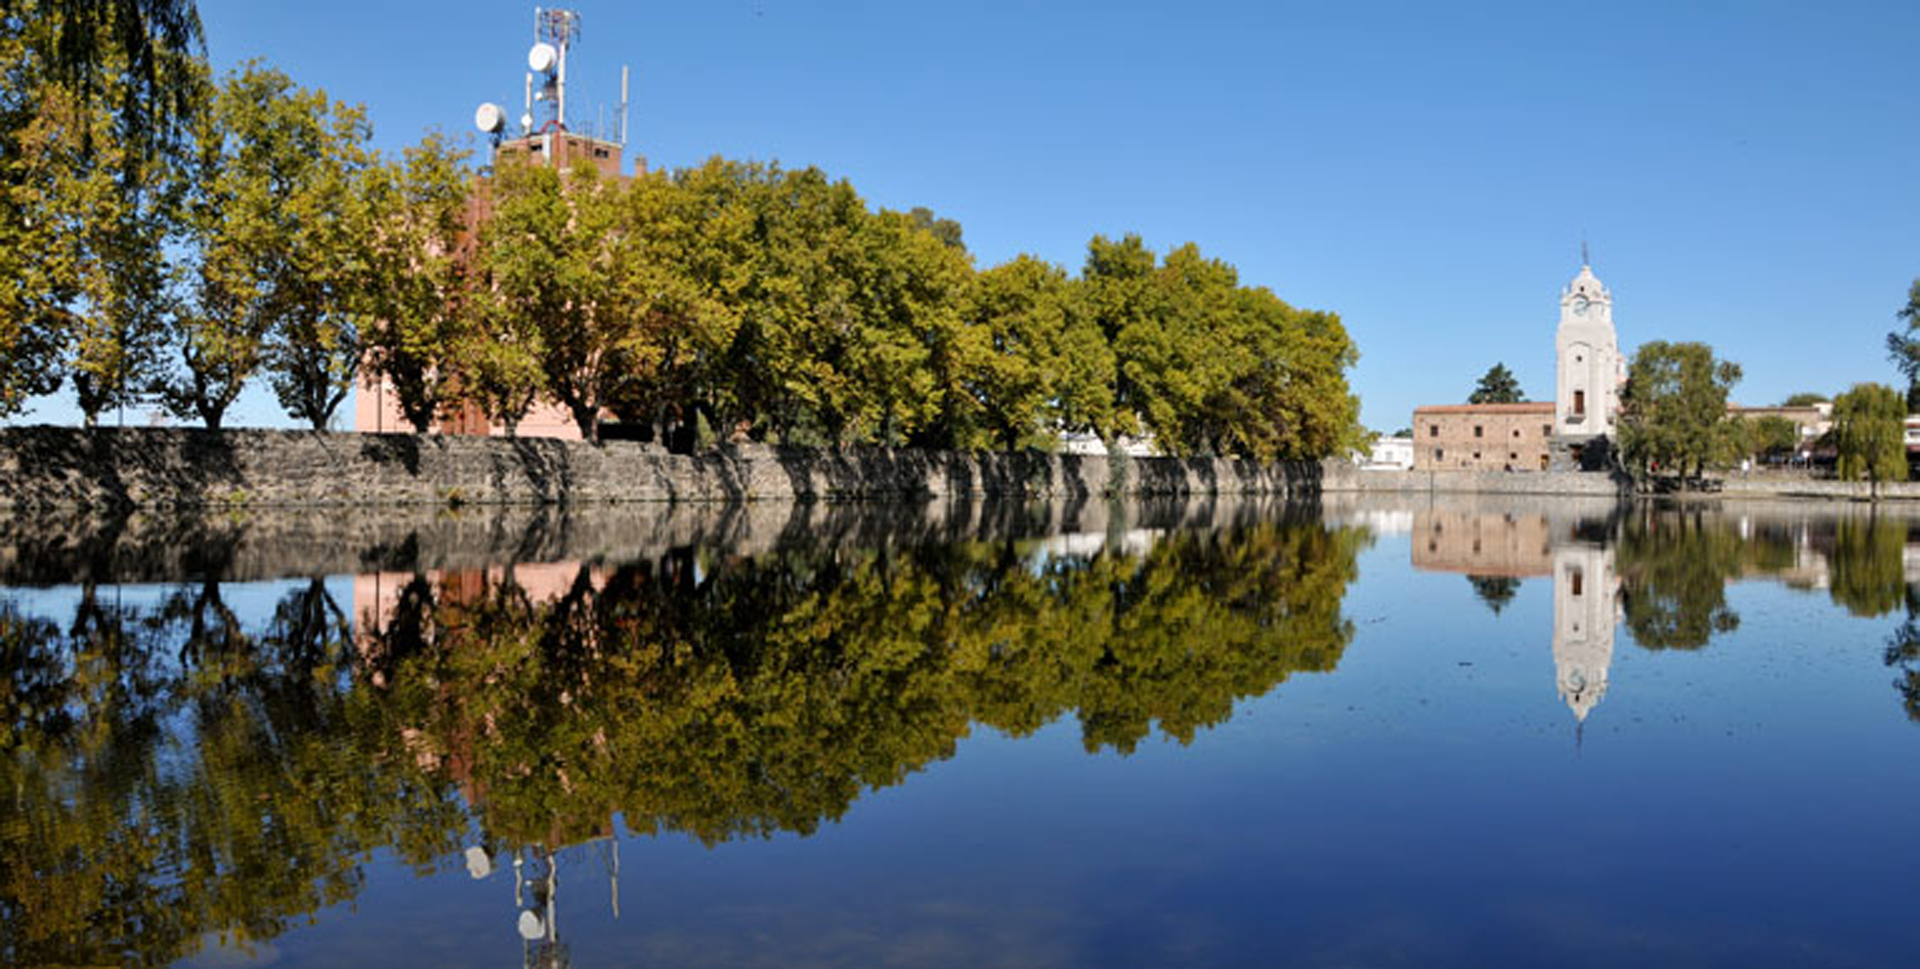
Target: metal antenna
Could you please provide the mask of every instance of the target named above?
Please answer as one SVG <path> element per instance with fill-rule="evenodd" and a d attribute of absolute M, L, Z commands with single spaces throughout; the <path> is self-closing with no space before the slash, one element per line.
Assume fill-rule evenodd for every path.
<path fill-rule="evenodd" d="M 1590 262 L 1588 244 L 1585 230 L 1583 230 L 1582 239 L 1582 261 L 1583 267 L 1590 267 Z"/>

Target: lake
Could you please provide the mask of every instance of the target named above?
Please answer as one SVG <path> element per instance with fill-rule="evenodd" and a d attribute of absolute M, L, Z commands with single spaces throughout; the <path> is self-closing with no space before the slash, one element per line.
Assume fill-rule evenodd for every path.
<path fill-rule="evenodd" d="M 9 519 L 0 528 L 0 961 L 25 964 L 767 966 L 1911 965 L 1920 957 L 1920 921 L 1912 913 L 1920 739 L 1920 509 L 1838 504 L 1623 505 L 1564 500 L 1328 497 L 1321 503 L 659 507 Z"/>

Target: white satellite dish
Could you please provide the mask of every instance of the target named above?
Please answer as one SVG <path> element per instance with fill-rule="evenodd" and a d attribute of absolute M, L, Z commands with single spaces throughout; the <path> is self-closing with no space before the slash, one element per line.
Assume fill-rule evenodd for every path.
<path fill-rule="evenodd" d="M 545 933 L 545 927 L 540 915 L 531 910 L 523 910 L 517 920 L 517 929 L 522 938 L 529 941 L 539 940 Z"/>
<path fill-rule="evenodd" d="M 491 103 L 482 103 L 476 110 L 474 118 L 474 124 L 479 131 L 486 134 L 497 134 L 505 127 L 506 117 L 503 109 L 498 105 Z"/>
<path fill-rule="evenodd" d="M 471 877 L 476 880 L 484 879 L 492 873 L 492 861 L 483 847 L 476 845 L 465 849 L 464 855 L 466 867 Z"/>
<path fill-rule="evenodd" d="M 558 57 L 558 52 L 554 46 L 544 42 L 534 44 L 528 54 L 528 68 L 536 73 L 547 73 L 555 67 Z"/>
<path fill-rule="evenodd" d="M 523 113 L 521 120 L 522 129 L 532 129 L 534 119 L 531 113 Z"/>

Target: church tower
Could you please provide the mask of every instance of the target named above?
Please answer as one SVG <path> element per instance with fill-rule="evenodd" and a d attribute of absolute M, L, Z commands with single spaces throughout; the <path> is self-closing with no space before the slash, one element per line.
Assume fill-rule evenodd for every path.
<path fill-rule="evenodd" d="M 1552 449 L 1559 467 L 1581 468 L 1584 449 L 1598 436 L 1615 440 L 1620 388 L 1624 382 L 1624 363 L 1620 356 L 1613 319 L 1611 295 L 1592 272 L 1586 264 L 1562 292 L 1560 319 L 1556 336 L 1556 391 Z"/>
<path fill-rule="evenodd" d="M 1552 645 L 1558 693 L 1580 723 L 1606 695 L 1615 636 L 1619 582 L 1614 572 L 1614 551 L 1609 547 L 1572 543 L 1553 549 L 1554 629 Z"/>

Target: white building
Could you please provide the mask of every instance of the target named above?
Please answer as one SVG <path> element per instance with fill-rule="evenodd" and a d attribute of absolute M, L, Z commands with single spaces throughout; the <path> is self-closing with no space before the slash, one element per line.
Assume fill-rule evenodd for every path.
<path fill-rule="evenodd" d="M 1556 341 L 1556 388 L 1553 449 L 1561 464 L 1579 465 L 1584 447 L 1597 437 L 1615 438 L 1621 388 L 1625 380 L 1625 365 L 1619 350 L 1612 310 L 1611 295 L 1586 264 L 1563 292 Z"/>
<path fill-rule="evenodd" d="M 1414 440 L 1410 437 L 1389 437 L 1383 436 L 1376 439 L 1369 452 L 1364 454 L 1356 453 L 1353 458 L 1362 470 L 1385 470 L 1404 471 L 1411 470 L 1414 465 Z"/>
<path fill-rule="evenodd" d="M 1580 723 L 1606 695 L 1618 614 L 1619 579 L 1614 572 L 1614 550 L 1598 545 L 1572 544 L 1552 549 L 1554 628 L 1552 645 L 1558 693 Z"/>

